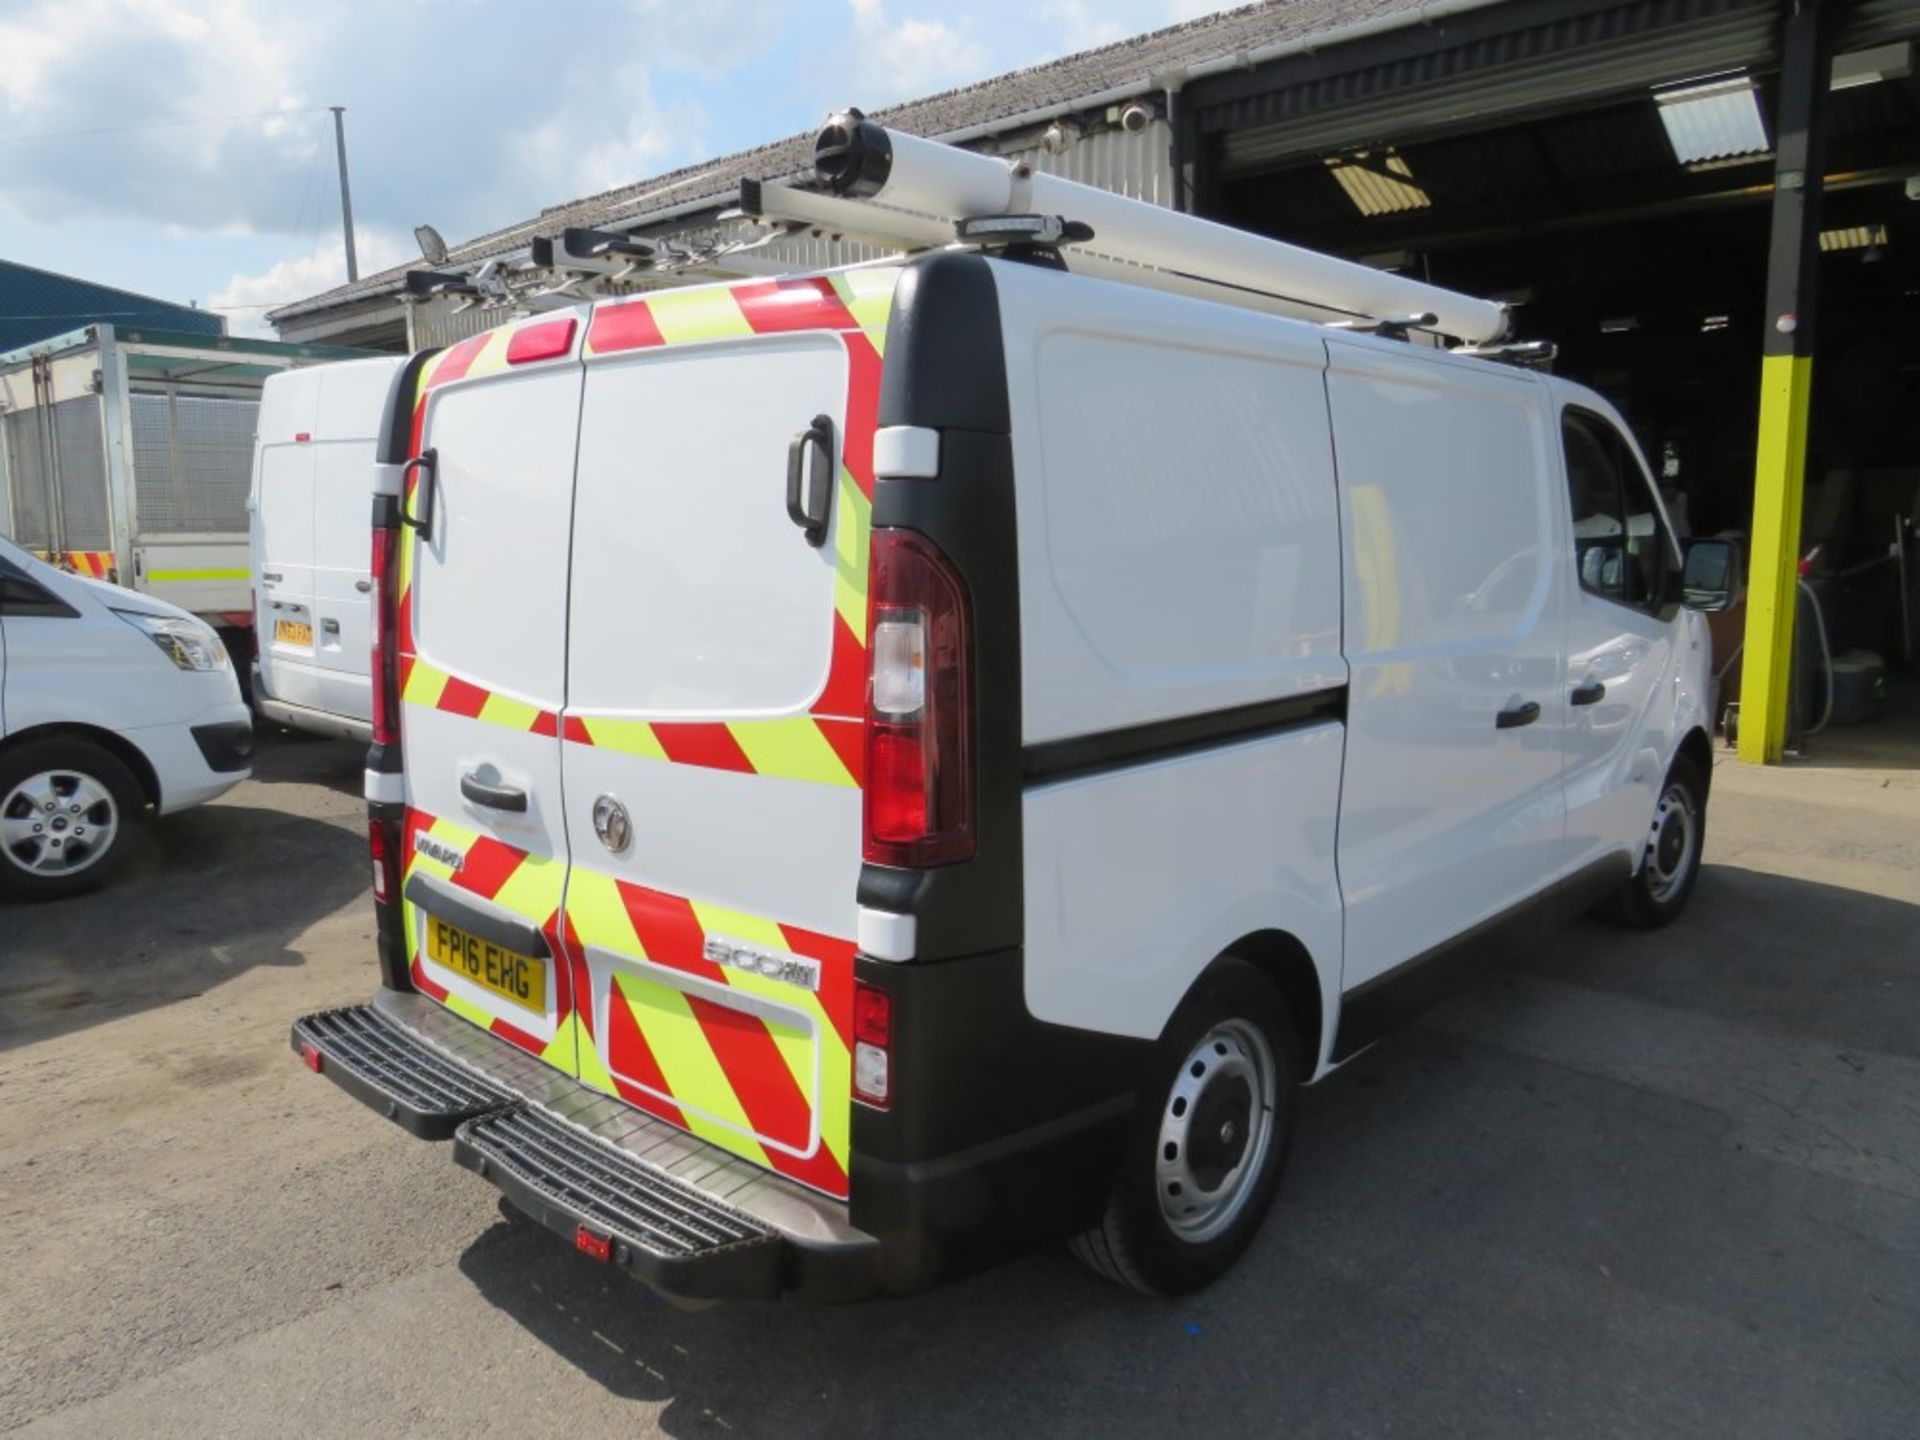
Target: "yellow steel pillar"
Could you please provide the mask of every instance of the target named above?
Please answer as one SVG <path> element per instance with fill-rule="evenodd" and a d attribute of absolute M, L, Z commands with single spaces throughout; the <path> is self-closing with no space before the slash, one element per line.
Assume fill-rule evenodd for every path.
<path fill-rule="evenodd" d="M 1738 757 L 1755 763 L 1778 763 L 1784 752 L 1790 706 L 1790 681 L 1811 386 L 1824 150 L 1824 115 L 1831 59 L 1821 0 L 1789 0 L 1784 29 L 1775 139 L 1776 163 L 1767 284 L 1767 303 L 1738 736 Z"/>

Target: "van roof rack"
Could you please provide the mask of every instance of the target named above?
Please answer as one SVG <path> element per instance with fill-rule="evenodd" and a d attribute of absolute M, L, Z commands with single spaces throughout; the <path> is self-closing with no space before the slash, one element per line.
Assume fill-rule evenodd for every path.
<path fill-rule="evenodd" d="M 1400 338 L 1418 330 L 1473 346 L 1497 343 L 1509 331 L 1508 307 L 1033 170 L 1029 163 L 974 152 L 885 128 L 852 109 L 831 116 L 814 141 L 814 171 L 819 191 L 768 181 L 742 185 L 740 211 L 763 220 L 908 250 L 978 242 L 985 233 L 1001 227 L 1011 240 L 1071 246 L 1072 268 L 1078 272 Z"/>

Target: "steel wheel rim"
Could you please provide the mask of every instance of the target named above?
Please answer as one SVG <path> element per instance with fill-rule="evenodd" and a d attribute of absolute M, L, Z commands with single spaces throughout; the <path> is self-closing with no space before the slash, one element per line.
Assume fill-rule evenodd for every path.
<path fill-rule="evenodd" d="M 1197 1245 L 1215 1239 L 1233 1224 L 1248 1206 L 1274 1144 L 1278 1089 L 1277 1070 L 1271 1047 L 1258 1027 L 1237 1017 L 1215 1025 L 1195 1044 L 1181 1064 L 1163 1107 L 1156 1145 L 1156 1193 L 1163 1218 L 1180 1239 Z"/>
<path fill-rule="evenodd" d="M 1645 857 L 1649 895 L 1657 904 L 1669 901 L 1683 886 L 1696 858 L 1699 840 L 1697 816 L 1690 793 L 1682 785 L 1672 784 L 1663 793 L 1654 815 Z"/>
<path fill-rule="evenodd" d="M 111 792 L 95 777 L 74 769 L 56 769 L 37 773 L 18 782 L 0 802 L 0 854 L 17 869 L 39 878 L 60 878 L 81 873 L 96 864 L 111 848 L 120 827 L 120 816 Z"/>

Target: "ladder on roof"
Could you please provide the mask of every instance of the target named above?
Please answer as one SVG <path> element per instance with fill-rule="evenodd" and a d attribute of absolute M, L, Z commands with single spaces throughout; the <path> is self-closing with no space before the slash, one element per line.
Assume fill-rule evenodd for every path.
<path fill-rule="evenodd" d="M 1069 246 L 1068 267 L 1080 273 L 1356 329 L 1399 333 L 1418 330 L 1489 348 L 1508 333 L 1508 307 L 1033 170 L 1028 163 L 985 155 L 884 128 L 851 109 L 831 117 L 814 142 L 814 170 L 822 191 L 769 182 L 743 184 L 740 209 L 750 216 L 897 248 L 918 249 L 950 244 Z"/>
<path fill-rule="evenodd" d="M 1365 332 L 1455 340 L 1469 353 L 1528 363 L 1551 361 L 1552 346 L 1500 344 L 1510 325 L 1506 306 L 1036 171 L 1027 163 L 990 156 L 891 130 L 850 109 L 830 117 L 814 143 L 815 189 L 774 181 L 743 181 L 738 208 L 719 217 L 721 222 L 746 218 L 767 227 L 756 238 L 694 242 L 643 238 L 612 231 L 577 229 L 534 240 L 527 262 L 490 261 L 471 275 L 415 270 L 406 277 L 411 296 L 458 296 L 463 306 L 548 309 L 668 285 L 790 270 L 751 252 L 802 231 L 905 252 L 962 245 L 1016 252 L 1070 247 L 1069 268 L 1078 273 Z"/>

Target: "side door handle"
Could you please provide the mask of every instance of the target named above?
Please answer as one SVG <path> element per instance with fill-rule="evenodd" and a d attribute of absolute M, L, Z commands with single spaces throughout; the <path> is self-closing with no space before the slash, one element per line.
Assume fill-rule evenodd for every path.
<path fill-rule="evenodd" d="M 1496 714 L 1496 728 L 1501 730 L 1524 727 L 1533 723 L 1540 718 L 1541 708 L 1537 702 L 1527 701 L 1508 706 Z"/>
<path fill-rule="evenodd" d="M 370 579 L 361 579 L 356 581 L 354 587 L 357 592 L 363 594 L 367 594 L 371 592 L 372 587 Z"/>
<path fill-rule="evenodd" d="M 524 813 L 528 810 L 528 797 L 526 791 L 516 787 L 492 784 L 482 781 L 474 773 L 461 776 L 460 787 L 461 795 L 473 804 L 507 812 Z"/>
<path fill-rule="evenodd" d="M 1572 690 L 1570 697 L 1571 703 L 1576 706 L 1585 706 L 1597 703 L 1604 698 L 1606 691 L 1605 684 L 1597 680 L 1589 680 Z"/>

